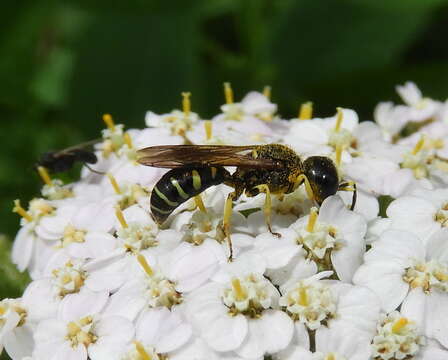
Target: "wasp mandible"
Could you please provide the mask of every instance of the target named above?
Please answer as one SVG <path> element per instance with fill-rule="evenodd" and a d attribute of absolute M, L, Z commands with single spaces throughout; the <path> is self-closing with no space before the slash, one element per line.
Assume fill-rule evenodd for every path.
<path fill-rule="evenodd" d="M 162 224 L 179 205 L 191 198 L 198 195 L 211 186 L 223 183 L 234 188 L 233 192 L 228 195 L 225 204 L 223 220 L 223 230 L 229 244 L 230 255 L 229 260 L 233 257 L 230 233 L 230 220 L 234 201 L 244 193 L 250 197 L 255 196 L 261 192 L 266 194 L 264 209 L 266 223 L 270 232 L 280 236 L 272 231 L 271 222 L 271 194 L 287 194 L 292 192 L 299 186 L 304 183 L 308 196 L 320 205 L 328 197 L 335 194 L 338 190 L 353 191 L 353 197 L 351 207 L 353 211 L 356 201 L 356 185 L 352 182 L 340 182 L 336 166 L 330 158 L 321 156 L 311 156 L 302 161 L 299 155 L 287 146 L 279 144 L 236 146 L 222 145 L 167 145 L 147 147 L 138 151 L 138 163 L 148 166 L 171 169 L 157 182 L 152 191 L 150 202 L 151 210 L 153 217 L 158 224 Z M 230 173 L 225 167 L 236 167 L 236 172 Z"/>

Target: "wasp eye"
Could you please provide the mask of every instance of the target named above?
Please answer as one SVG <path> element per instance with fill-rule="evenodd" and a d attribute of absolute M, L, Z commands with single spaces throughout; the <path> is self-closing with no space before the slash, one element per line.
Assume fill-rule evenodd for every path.
<path fill-rule="evenodd" d="M 315 199 L 320 204 L 329 196 L 334 195 L 338 189 L 339 182 L 337 170 L 332 160 L 326 157 L 314 156 L 307 158 L 304 162 L 304 171 L 309 181 L 312 188 Z"/>

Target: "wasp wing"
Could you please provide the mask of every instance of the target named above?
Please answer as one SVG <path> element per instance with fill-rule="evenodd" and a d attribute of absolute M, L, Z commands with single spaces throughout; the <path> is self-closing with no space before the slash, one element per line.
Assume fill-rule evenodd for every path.
<path fill-rule="evenodd" d="M 80 149 L 83 149 L 96 144 L 102 141 L 104 139 L 98 138 L 89 141 L 72 146 L 66 148 L 55 152 L 56 153 L 63 155 L 75 152 Z"/>
<path fill-rule="evenodd" d="M 255 158 L 251 155 L 251 151 L 261 146 L 257 145 L 240 146 L 218 145 L 164 145 L 162 146 L 154 146 L 138 150 L 138 162 L 143 165 L 162 168 L 195 167 L 218 166 L 233 166 L 255 168 L 265 168 L 270 169 L 277 168 L 281 165 L 274 160 L 265 158 Z"/>

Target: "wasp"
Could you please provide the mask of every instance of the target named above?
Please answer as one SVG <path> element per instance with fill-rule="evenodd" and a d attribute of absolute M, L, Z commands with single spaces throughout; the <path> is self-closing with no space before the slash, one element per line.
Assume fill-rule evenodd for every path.
<path fill-rule="evenodd" d="M 57 151 L 51 151 L 43 153 L 36 164 L 36 168 L 40 166 L 44 167 L 51 173 L 58 173 L 67 171 L 73 168 L 74 164 L 78 162 L 82 163 L 88 167 L 92 171 L 98 173 L 98 172 L 90 168 L 87 164 L 95 164 L 98 160 L 94 152 L 86 149 L 88 147 L 98 143 L 101 139 L 96 139 L 84 143 L 69 147 L 65 149 Z"/>
<path fill-rule="evenodd" d="M 311 156 L 302 161 L 301 157 L 288 147 L 281 144 L 268 144 L 266 145 L 231 146 L 225 145 L 171 145 L 153 146 L 138 150 L 138 162 L 143 165 L 171 169 L 157 182 L 152 191 L 150 202 L 151 211 L 154 219 L 158 224 L 163 224 L 171 213 L 180 205 L 189 199 L 198 195 L 209 187 L 220 184 L 225 184 L 234 188 L 227 198 L 225 204 L 223 220 L 223 230 L 229 243 L 230 255 L 229 260 L 232 260 L 232 248 L 230 236 L 230 220 L 232 211 L 233 201 L 237 199 L 244 193 L 251 198 L 262 192 L 266 194 L 264 209 L 266 224 L 271 233 L 281 236 L 271 230 L 271 194 L 289 194 L 304 183 L 309 197 L 320 205 L 328 197 L 335 194 L 338 190 L 353 191 L 353 197 L 351 207 L 353 211 L 356 201 L 356 185 L 352 182 L 341 182 L 335 165 L 330 158 L 322 156 Z M 236 167 L 236 172 L 230 173 L 225 167 Z"/>

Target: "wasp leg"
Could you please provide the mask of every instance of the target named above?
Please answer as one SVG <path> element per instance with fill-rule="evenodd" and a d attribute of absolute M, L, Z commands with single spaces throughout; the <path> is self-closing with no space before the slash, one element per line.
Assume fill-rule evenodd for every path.
<path fill-rule="evenodd" d="M 353 192 L 352 203 L 350 207 L 351 208 L 349 209 L 353 211 L 355 207 L 357 198 L 357 190 L 356 183 L 352 181 L 346 181 L 348 182 L 341 183 L 338 188 L 338 191 L 351 191 Z"/>
<path fill-rule="evenodd" d="M 238 196 L 237 192 L 235 191 L 236 192 L 229 193 L 225 202 L 224 210 L 223 223 L 223 229 L 226 240 L 227 238 L 229 249 L 229 254 L 228 261 L 232 263 L 233 257 L 233 250 L 231 238 L 230 234 L 231 218 L 232 214 L 233 202 Z"/>
<path fill-rule="evenodd" d="M 315 200 L 314 194 L 312 188 L 306 175 L 302 174 L 298 176 L 296 182 L 300 184 L 304 183 L 307 194 L 310 199 L 311 200 Z"/>
<path fill-rule="evenodd" d="M 254 187 L 257 188 L 260 192 L 264 192 L 266 194 L 264 207 L 263 209 L 265 217 L 266 224 L 270 233 L 278 237 L 282 237 L 280 233 L 273 232 L 271 225 L 271 213 L 272 205 L 270 191 L 269 187 L 265 184 L 264 184 Z"/>

